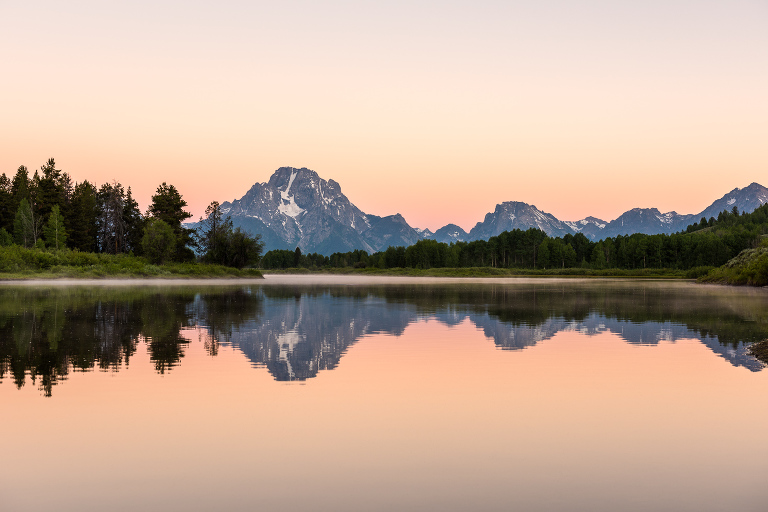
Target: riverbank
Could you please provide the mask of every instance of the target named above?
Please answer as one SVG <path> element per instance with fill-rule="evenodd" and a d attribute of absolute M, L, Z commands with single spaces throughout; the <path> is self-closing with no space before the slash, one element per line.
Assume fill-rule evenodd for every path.
<path fill-rule="evenodd" d="M 705 282 L 719 284 L 737 285 L 758 286 L 756 287 L 768 286 L 768 246 L 764 245 L 760 247 L 745 250 L 721 267 L 715 269 L 699 280 Z"/>
<path fill-rule="evenodd" d="M 669 269 L 637 269 L 633 270 L 615 269 L 594 269 L 576 268 L 554 269 L 514 269 L 487 267 L 434 268 L 428 269 L 402 268 L 381 269 L 373 267 L 360 268 L 343 267 L 315 269 L 296 268 L 269 270 L 261 270 L 265 275 L 272 274 L 278 275 L 283 274 L 299 275 L 304 274 L 337 275 L 384 276 L 428 277 L 520 277 L 599 278 L 603 277 L 610 278 L 619 277 L 623 278 L 674 279 L 694 279 L 703 274 L 701 269 L 693 269 L 688 271 Z"/>
<path fill-rule="evenodd" d="M 20 281 L 77 280 L 146 280 L 192 280 L 203 279 L 207 280 L 224 279 L 263 279 L 262 273 L 255 269 L 245 269 L 241 270 L 215 265 L 189 264 L 180 264 L 178 265 L 147 265 L 140 268 L 127 269 L 123 268 L 113 268 L 97 266 L 93 268 L 54 268 L 36 271 L 8 272 L 0 272 L 0 281 Z"/>
<path fill-rule="evenodd" d="M 748 349 L 749 353 L 762 362 L 768 365 L 768 340 L 764 340 L 757 342 L 753 343 Z"/>
<path fill-rule="evenodd" d="M 31 280 L 80 279 L 140 279 L 144 278 L 163 279 L 243 278 L 262 278 L 261 271 L 254 269 L 243 269 L 195 262 L 154 264 L 144 258 L 127 254 L 98 254 L 67 250 L 26 249 L 16 246 L 0 247 L 0 280 L 8 281 Z"/>

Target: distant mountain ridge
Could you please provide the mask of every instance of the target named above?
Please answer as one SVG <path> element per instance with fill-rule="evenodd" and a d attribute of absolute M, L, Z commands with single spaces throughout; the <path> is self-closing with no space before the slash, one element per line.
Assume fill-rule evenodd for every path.
<path fill-rule="evenodd" d="M 632 208 L 610 222 L 592 216 L 576 221 L 563 221 L 533 205 L 517 201 L 501 202 L 468 232 L 453 223 L 432 232 L 427 229 L 414 229 L 399 213 L 382 217 L 364 213 L 343 194 L 340 185 L 333 180 L 324 180 L 316 172 L 306 168 L 281 167 L 264 183 L 257 183 L 240 199 L 222 204 L 222 213 L 231 216 L 234 226 L 262 235 L 266 250 L 300 248 L 304 253 L 315 252 L 327 255 L 359 249 L 372 253 L 394 246 L 409 246 L 424 238 L 447 243 L 462 241 L 484 240 L 508 230 L 538 228 L 552 236 L 581 233 L 592 241 L 634 233 L 654 234 L 679 232 L 702 218 L 716 217 L 720 212 L 737 207 L 740 212 L 750 212 L 768 201 L 768 189 L 755 182 L 744 188 L 735 188 L 697 214 L 662 213 L 657 208 Z"/>

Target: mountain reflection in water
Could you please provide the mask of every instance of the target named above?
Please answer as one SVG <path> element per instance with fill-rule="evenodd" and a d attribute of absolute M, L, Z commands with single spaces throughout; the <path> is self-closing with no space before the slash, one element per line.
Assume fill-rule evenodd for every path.
<path fill-rule="evenodd" d="M 542 283 L 407 284 L 351 286 L 313 285 L 181 286 L 157 287 L 136 286 L 8 287 L 0 288 L 0 379 L 11 378 L 20 389 L 29 378 L 48 396 L 56 383 L 67 378 L 68 372 L 96 369 L 115 371 L 128 365 L 139 344 L 145 342 L 156 371 L 164 374 L 180 363 L 190 340 L 185 330 L 196 327 L 207 333 L 203 338 L 207 352 L 214 357 L 222 345 L 239 349 L 254 365 L 266 367 L 276 380 L 306 380 L 335 367 L 347 349 L 365 335 L 382 333 L 399 336 L 409 324 L 427 318 L 451 326 L 469 320 L 501 349 L 514 350 L 531 347 L 565 330 L 591 335 L 610 331 L 628 343 L 647 345 L 682 339 L 697 339 L 731 364 L 757 372 L 765 366 L 746 352 L 748 343 L 768 338 L 767 295 L 739 290 L 664 283 Z"/>

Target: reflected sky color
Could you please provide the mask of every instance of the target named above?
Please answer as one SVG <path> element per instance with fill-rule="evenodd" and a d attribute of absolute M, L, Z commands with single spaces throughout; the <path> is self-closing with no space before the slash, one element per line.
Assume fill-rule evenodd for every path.
<path fill-rule="evenodd" d="M 633 206 L 695 214 L 733 188 L 765 180 L 764 134 L 768 131 L 768 54 L 768 5 L 759 0 L 610 2 L 606 0 L 518 2 L 421 1 L 417 2 L 180 2 L 166 0 L 154 2 L 0 2 L 0 53 L 6 78 L 0 85 L 0 170 L 11 175 L 22 164 L 36 170 L 51 156 L 77 181 L 118 181 L 131 186 L 143 208 L 161 180 L 176 184 L 197 218 L 211 201 L 239 199 L 254 182 L 264 182 L 280 166 L 308 167 L 340 183 L 348 197 L 363 210 L 380 216 L 401 212 L 412 226 L 434 229 L 453 221 L 468 230 L 500 201 L 523 200 L 568 221 L 594 215 L 610 221 Z"/>
<path fill-rule="evenodd" d="M 560 331 L 523 349 L 503 349 L 468 314 L 451 324 L 440 320 L 436 310 L 459 309 L 461 293 L 487 297 L 483 307 L 501 303 L 505 290 L 507 309 L 522 311 L 530 300 L 509 301 L 512 292 L 529 300 L 530 283 L 451 285 L 442 290 L 413 286 L 394 291 L 378 282 L 366 290 L 354 285 L 330 290 L 324 283 L 304 290 L 295 300 L 296 283 L 265 283 L 258 318 L 262 325 L 277 317 L 272 310 L 313 300 L 344 303 L 348 316 L 328 315 L 340 323 L 361 319 L 354 309 L 371 309 L 380 321 L 384 311 L 417 308 L 417 318 L 390 332 L 371 330 L 347 346 L 336 365 L 304 380 L 281 381 L 265 362 L 255 365 L 234 342 L 223 339 L 212 358 L 209 327 L 186 326 L 178 330 L 186 341 L 180 362 L 161 374 L 153 361 L 149 342 L 139 341 L 127 367 L 114 371 L 70 372 L 47 399 L 36 385 L 26 384 L 19 390 L 7 376 L 0 385 L 3 418 L 0 433 L 6 440 L 0 474 L 0 492 L 9 510 L 100 510 L 106 502 L 117 510 L 254 510 L 423 510 L 428 507 L 449 510 L 761 510 L 765 500 L 764 478 L 768 471 L 768 447 L 763 441 L 768 412 L 762 405 L 768 386 L 768 374 L 732 362 L 695 336 L 638 345 L 609 330 L 587 335 L 574 329 Z M 537 302 L 546 311 L 561 309 L 577 317 L 573 304 L 604 312 L 620 307 L 626 319 L 659 314 L 677 318 L 686 309 L 690 334 L 709 327 L 710 337 L 727 328 L 734 310 L 752 334 L 762 332 L 766 295 L 763 291 L 642 283 L 600 291 L 600 286 L 556 283 L 537 286 Z M 641 302 L 656 290 L 671 298 L 661 307 Z M 56 461 L 55 478 L 44 479 L 40 460 Z M 160 328 L 144 316 L 143 328 L 158 334 Z M 516 325 L 535 326 L 531 310 Z M 202 310 L 191 300 L 185 310 L 199 315 Z M 235 325 L 214 316 L 220 326 Z M 710 317 L 701 313 L 709 305 Z"/>

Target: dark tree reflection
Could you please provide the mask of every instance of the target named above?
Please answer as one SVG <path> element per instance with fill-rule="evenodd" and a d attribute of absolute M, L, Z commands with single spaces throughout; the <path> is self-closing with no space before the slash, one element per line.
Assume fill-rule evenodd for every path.
<path fill-rule="evenodd" d="M 629 343 L 648 345 L 694 337 L 732 364 L 757 371 L 764 366 L 745 351 L 746 344 L 768 338 L 768 296 L 763 292 L 704 287 L 685 287 L 648 283 L 584 284 L 539 282 L 534 284 L 477 284 L 439 285 L 411 284 L 380 286 L 157 286 L 0 287 L 0 379 L 9 378 L 20 388 L 29 380 L 47 394 L 72 371 L 116 371 L 127 366 L 143 343 L 158 374 L 165 374 L 181 363 L 195 327 L 208 355 L 215 356 L 225 344 L 240 351 L 257 366 L 266 368 L 277 380 L 307 380 L 319 372 L 335 368 L 348 348 L 366 335 L 381 333 L 400 335 L 411 323 L 427 317 L 450 326 L 469 320 L 502 350 L 520 350 L 537 344 L 566 329 L 588 335 L 610 331 Z"/>
<path fill-rule="evenodd" d="M 259 309 L 252 304 L 245 308 L 242 290 L 225 290 L 218 293 L 201 293 L 198 288 L 176 287 L 165 289 L 126 286 L 111 289 L 99 287 L 47 288 L 0 288 L 0 379 L 10 372 L 17 387 L 23 387 L 28 377 L 33 384 L 38 383 L 45 395 L 50 396 L 54 385 L 67 378 L 70 371 L 85 371 L 95 369 L 114 371 L 128 365 L 139 343 L 146 342 L 148 352 L 157 372 L 164 374 L 178 364 L 184 356 L 184 347 L 190 342 L 183 334 L 182 329 L 199 325 L 213 326 L 212 339 L 217 339 L 239 321 L 253 320 Z M 242 307 L 231 311 L 227 308 L 239 303 Z"/>

